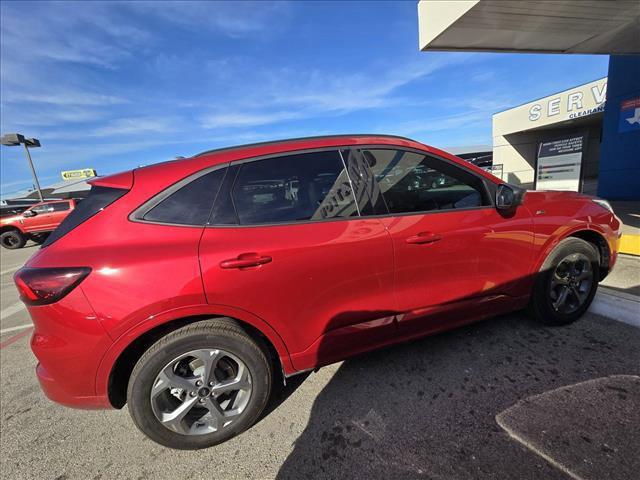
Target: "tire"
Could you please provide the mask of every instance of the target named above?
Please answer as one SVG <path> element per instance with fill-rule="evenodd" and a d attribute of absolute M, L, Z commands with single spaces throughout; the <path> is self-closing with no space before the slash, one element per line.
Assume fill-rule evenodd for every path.
<path fill-rule="evenodd" d="M 128 384 L 127 398 L 129 411 L 136 426 L 153 441 L 170 448 L 188 450 L 207 448 L 230 439 L 252 426 L 264 409 L 270 396 L 273 375 L 272 366 L 264 349 L 249 337 L 236 322 L 228 318 L 220 318 L 193 323 L 170 333 L 151 346 L 135 365 Z M 202 358 L 212 359 L 213 386 L 207 382 L 195 384 L 198 378 L 204 381 Z M 224 388 L 224 382 L 237 382 L 244 389 L 225 393 L 213 393 L 216 388 Z M 183 419 L 171 421 L 178 411 L 188 411 Z"/>
<path fill-rule="evenodd" d="M 539 322 L 548 325 L 566 325 L 578 320 L 588 309 L 595 295 L 597 289 L 599 276 L 599 253 L 593 245 L 581 239 L 575 238 L 566 238 L 558 243 L 548 256 L 536 278 L 528 310 L 531 316 Z"/>
<path fill-rule="evenodd" d="M 26 242 L 26 238 L 20 231 L 16 230 L 11 230 L 3 232 L 0 236 L 0 243 L 4 248 L 12 250 L 22 248 Z"/>

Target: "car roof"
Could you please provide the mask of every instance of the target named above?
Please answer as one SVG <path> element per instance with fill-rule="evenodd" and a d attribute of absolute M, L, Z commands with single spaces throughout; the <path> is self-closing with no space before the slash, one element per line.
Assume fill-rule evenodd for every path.
<path fill-rule="evenodd" d="M 401 147 L 421 150 L 450 160 L 485 177 L 495 178 L 490 174 L 466 161 L 446 152 L 405 137 L 392 135 L 374 134 L 345 134 L 296 138 L 240 145 L 204 151 L 189 158 L 182 158 L 140 167 L 134 170 L 136 177 L 155 178 L 152 182 L 160 187 L 164 182 L 161 177 L 166 176 L 169 171 L 169 177 L 176 178 L 183 178 L 198 171 L 225 163 L 252 158 L 309 150 L 334 147 L 377 146 Z"/>
<path fill-rule="evenodd" d="M 196 157 L 233 150 L 260 147 L 264 147 L 304 142 L 321 142 L 325 140 L 329 140 L 338 139 L 344 141 L 346 145 L 353 145 L 359 143 L 354 140 L 363 138 L 372 139 L 384 139 L 384 143 L 391 139 L 401 140 L 416 143 L 416 141 L 406 137 L 393 135 L 379 134 L 342 134 L 338 135 L 329 135 L 317 136 L 301 137 L 245 144 L 208 150 L 195 155 Z"/>

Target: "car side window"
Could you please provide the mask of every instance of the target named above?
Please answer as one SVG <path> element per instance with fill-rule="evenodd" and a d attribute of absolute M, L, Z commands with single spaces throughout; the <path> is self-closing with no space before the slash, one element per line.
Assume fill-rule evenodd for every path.
<path fill-rule="evenodd" d="M 68 211 L 70 208 L 69 202 L 59 202 L 51 204 L 52 207 L 54 212 L 63 211 Z"/>
<path fill-rule="evenodd" d="M 173 192 L 144 214 L 143 219 L 152 222 L 186 225 L 205 225 L 208 219 L 215 198 L 225 176 L 227 168 L 220 168 L 198 177 Z"/>
<path fill-rule="evenodd" d="M 359 151 L 354 149 L 342 149 L 340 153 L 347 167 L 348 173 L 354 193 L 354 198 L 357 200 L 359 215 L 364 216 L 388 213 L 385 206 L 379 189 L 370 171 L 364 164 L 363 157 Z"/>
<path fill-rule="evenodd" d="M 49 206 L 51 205 L 38 205 L 40 206 L 33 207 L 31 210 L 39 214 L 44 213 L 51 211 L 52 211 L 52 208 Z"/>
<path fill-rule="evenodd" d="M 479 207 L 485 205 L 491 205 L 483 181 L 478 177 L 462 168 L 431 156 L 409 151 L 394 149 L 372 149 L 363 151 L 363 155 L 378 184 L 390 213 L 407 213 Z"/>
<path fill-rule="evenodd" d="M 357 216 L 358 212 L 351 183 L 339 151 L 334 150 L 288 155 L 255 161 L 242 164 L 233 188 L 232 196 L 240 224 L 251 225 L 321 220 L 335 218 Z"/>

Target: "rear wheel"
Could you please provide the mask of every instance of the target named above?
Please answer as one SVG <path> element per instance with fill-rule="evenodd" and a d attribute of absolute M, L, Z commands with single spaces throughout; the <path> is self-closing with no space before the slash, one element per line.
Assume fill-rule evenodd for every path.
<path fill-rule="evenodd" d="M 263 411 L 270 394 L 272 379 L 272 368 L 262 348 L 253 341 L 233 320 L 224 318 L 197 322 L 172 332 L 152 346 L 137 363 L 130 378 L 127 396 L 130 414 L 140 430 L 153 440 L 165 446 L 178 449 L 196 449 L 209 447 L 232 438 L 251 426 Z"/>
<path fill-rule="evenodd" d="M 49 234 L 48 232 L 44 233 L 31 234 L 30 238 L 33 242 L 39 245 L 45 242 Z"/>
<path fill-rule="evenodd" d="M 4 248 L 11 249 L 18 249 L 23 247 L 26 242 L 26 238 L 20 231 L 16 230 L 4 231 L 0 236 L 0 243 Z"/>
<path fill-rule="evenodd" d="M 562 325 L 570 323 L 580 318 L 589 307 L 595 295 L 598 286 L 599 254 L 593 245 L 581 239 L 575 238 L 568 238 L 561 241 L 548 256 L 536 280 L 529 307 L 529 311 L 536 320 L 549 325 Z"/>

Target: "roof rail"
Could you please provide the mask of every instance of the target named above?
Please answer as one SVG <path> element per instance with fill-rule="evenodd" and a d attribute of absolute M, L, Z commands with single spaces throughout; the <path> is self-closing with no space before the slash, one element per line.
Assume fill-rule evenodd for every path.
<path fill-rule="evenodd" d="M 220 148 L 208 150 L 195 155 L 192 157 L 197 157 L 209 154 L 242 148 L 262 146 L 273 144 L 283 143 L 296 141 L 307 140 L 349 137 L 384 137 L 393 138 L 415 142 L 415 140 L 405 137 L 397 135 L 381 134 L 336 134 L 334 135 L 325 135 L 304 137 L 300 137 L 253 143 Z"/>

